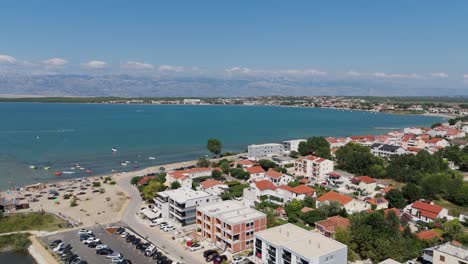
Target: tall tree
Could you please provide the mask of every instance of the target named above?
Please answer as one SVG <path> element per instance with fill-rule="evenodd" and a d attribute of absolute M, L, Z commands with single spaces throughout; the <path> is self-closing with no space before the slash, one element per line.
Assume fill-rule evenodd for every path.
<path fill-rule="evenodd" d="M 401 209 L 405 207 L 407 203 L 406 202 L 401 191 L 396 189 L 392 189 L 394 190 L 390 190 L 385 196 L 385 199 L 388 200 L 389 204 L 388 207 L 391 208 L 396 208 Z"/>
<path fill-rule="evenodd" d="M 221 141 L 215 138 L 209 138 L 207 144 L 207 148 L 210 152 L 216 156 L 218 156 L 221 152 L 222 148 L 222 144 Z"/>

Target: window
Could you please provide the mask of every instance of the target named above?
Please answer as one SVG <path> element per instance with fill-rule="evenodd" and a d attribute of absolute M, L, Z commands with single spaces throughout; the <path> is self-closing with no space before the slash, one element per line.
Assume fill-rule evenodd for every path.
<path fill-rule="evenodd" d="M 442 254 L 439 258 L 439 259 L 441 262 L 445 262 L 445 256 L 442 256 Z"/>

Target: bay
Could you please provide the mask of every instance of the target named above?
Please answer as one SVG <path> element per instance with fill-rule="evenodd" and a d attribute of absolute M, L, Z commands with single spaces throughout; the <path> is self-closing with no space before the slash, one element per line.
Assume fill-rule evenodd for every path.
<path fill-rule="evenodd" d="M 279 142 L 283 140 L 322 135 L 327 136 L 343 136 L 369 134 L 382 134 L 391 129 L 399 129 L 410 126 L 426 126 L 445 120 L 439 117 L 415 115 L 396 115 L 358 111 L 349 111 L 329 109 L 265 106 L 167 105 L 82 104 L 36 103 L 0 103 L 0 185 L 1 189 L 54 179 L 53 171 L 69 171 L 74 173 L 60 176 L 60 178 L 87 176 L 86 172 L 77 168 L 74 164 L 79 163 L 81 167 L 92 170 L 94 174 L 98 174 L 132 170 L 138 168 L 193 159 L 208 154 L 205 147 L 207 139 L 211 137 L 219 138 L 223 143 L 223 151 L 244 151 L 249 143 Z M 121 161 L 129 161 L 130 165 L 122 166 Z M 32 165 L 42 167 L 34 170 L 28 167 Z M 111 152 L 112 147 L 118 148 L 118 152 Z M 50 166 L 49 170 L 41 169 Z"/>

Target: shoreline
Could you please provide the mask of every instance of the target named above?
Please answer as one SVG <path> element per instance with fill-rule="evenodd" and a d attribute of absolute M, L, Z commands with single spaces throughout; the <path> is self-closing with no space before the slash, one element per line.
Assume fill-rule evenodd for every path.
<path fill-rule="evenodd" d="M 454 118 L 462 115 L 453 115 L 441 113 L 427 113 L 427 112 L 419 114 L 407 113 L 393 113 L 382 111 L 377 111 L 362 109 L 356 109 L 333 107 L 318 107 L 312 106 L 290 105 L 286 105 L 276 104 L 272 105 L 258 104 L 209 104 L 205 103 L 197 104 L 183 104 L 179 103 L 169 104 L 160 104 L 138 103 L 127 104 L 125 103 L 117 103 L 95 102 L 56 102 L 52 101 L 48 102 L 36 101 L 1 101 L 0 99 L 0 103 L 30 103 L 53 104 L 65 104 L 100 105 L 136 105 L 141 106 L 145 105 L 154 106 L 214 106 L 228 106 L 251 107 L 276 107 L 293 108 L 316 109 L 328 109 L 342 111 L 357 111 L 373 113 L 380 113 L 390 115 L 408 115 L 423 116 L 440 117 L 446 119 Z M 39 98 L 49 98 L 47 97 L 36 97 Z M 15 98 L 5 98 L 8 99 L 17 99 Z"/>

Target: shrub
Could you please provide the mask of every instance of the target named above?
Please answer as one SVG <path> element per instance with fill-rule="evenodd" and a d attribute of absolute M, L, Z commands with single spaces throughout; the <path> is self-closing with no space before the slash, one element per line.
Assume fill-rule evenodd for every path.
<path fill-rule="evenodd" d="M 94 187 L 100 187 L 101 185 L 101 183 L 99 182 L 93 182 L 92 185 Z"/>

